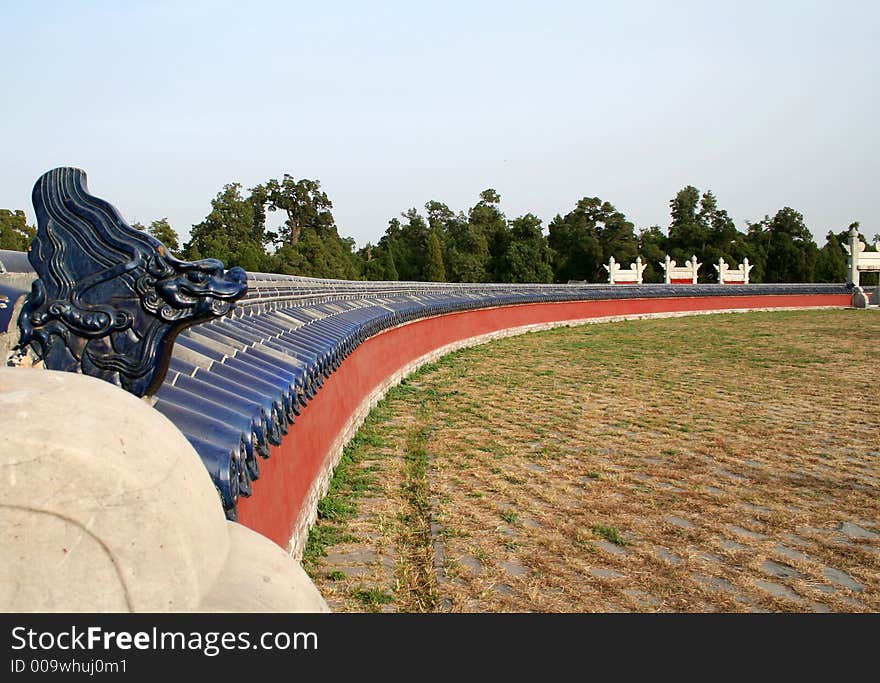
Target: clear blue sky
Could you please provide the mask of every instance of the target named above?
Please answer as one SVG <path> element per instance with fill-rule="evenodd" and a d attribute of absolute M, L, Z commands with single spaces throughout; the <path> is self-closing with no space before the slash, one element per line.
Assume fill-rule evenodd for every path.
<path fill-rule="evenodd" d="M 858 219 L 868 237 L 880 231 L 880 134 L 880 2 L 819 2 L 553 2 L 346 2 L 0 1 L 0 71 L 0 208 L 24 208 L 33 220 L 29 191 L 40 173 L 62 164 L 86 169 L 92 191 L 114 203 L 130 222 L 166 217 L 183 236 L 210 211 L 210 201 L 225 183 L 236 181 L 248 187 L 285 173 L 319 180 L 331 199 L 341 234 L 354 236 L 359 245 L 379 239 L 389 219 L 432 198 L 465 210 L 487 186 L 499 190 L 508 218 L 531 210 L 546 221 L 571 209 L 583 195 L 610 200 L 639 227 L 669 224 L 668 201 L 683 185 L 712 189 L 740 227 L 788 205 L 802 212 L 818 239 Z"/>

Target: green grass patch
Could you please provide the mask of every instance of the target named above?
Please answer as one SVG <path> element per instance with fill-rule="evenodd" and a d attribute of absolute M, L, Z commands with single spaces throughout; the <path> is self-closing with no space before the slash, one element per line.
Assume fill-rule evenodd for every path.
<path fill-rule="evenodd" d="M 351 596 L 357 600 L 366 607 L 377 607 L 382 605 L 389 604 L 394 600 L 393 596 L 384 590 L 377 588 L 360 588 L 352 590 Z"/>
<path fill-rule="evenodd" d="M 628 545 L 628 542 L 621 535 L 618 529 L 614 526 L 598 525 L 594 525 L 591 529 L 595 534 L 616 545 L 621 546 Z"/>
<path fill-rule="evenodd" d="M 509 524 L 514 525 L 518 523 L 519 518 L 517 512 L 510 510 L 508 510 L 501 513 L 501 518 Z"/>
<path fill-rule="evenodd" d="M 369 492 L 379 491 L 377 472 L 381 467 L 376 463 L 364 464 L 364 459 L 377 457 L 386 443 L 381 433 L 382 424 L 372 412 L 358 433 L 345 447 L 333 475 L 326 496 L 320 500 L 317 507 L 318 520 L 311 530 L 304 549 L 302 563 L 307 572 L 314 573 L 321 557 L 325 557 L 328 547 L 344 542 L 352 537 L 344 532 L 343 525 L 358 513 L 357 499 Z"/>
<path fill-rule="evenodd" d="M 345 532 L 344 528 L 331 523 L 323 523 L 319 521 L 310 531 L 304 550 L 302 562 L 304 569 L 314 577 L 314 572 L 321 557 L 327 556 L 326 549 L 330 546 L 355 540 L 353 536 Z"/>

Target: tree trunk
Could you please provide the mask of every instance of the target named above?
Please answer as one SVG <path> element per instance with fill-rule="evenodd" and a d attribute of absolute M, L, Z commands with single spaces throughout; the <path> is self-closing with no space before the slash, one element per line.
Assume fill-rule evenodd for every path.
<path fill-rule="evenodd" d="M 297 244 L 299 240 L 302 228 L 294 219 L 289 213 L 288 224 L 290 228 L 290 244 L 293 245 Z"/>

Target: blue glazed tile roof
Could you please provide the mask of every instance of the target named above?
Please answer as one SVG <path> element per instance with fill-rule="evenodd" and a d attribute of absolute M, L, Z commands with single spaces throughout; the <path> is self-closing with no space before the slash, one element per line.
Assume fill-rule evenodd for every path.
<path fill-rule="evenodd" d="M 228 516 L 235 519 L 238 499 L 252 494 L 252 482 L 260 476 L 260 460 L 269 456 L 269 445 L 279 445 L 293 422 L 321 388 L 325 379 L 366 339 L 391 327 L 421 318 L 459 311 L 514 304 L 610 299 L 785 294 L 846 294 L 846 285 L 826 284 L 718 286 L 714 285 L 525 285 L 353 282 L 248 273 L 248 293 L 230 315 L 186 329 L 178 336 L 166 378 L 155 396 L 155 406 L 183 432 L 203 460 L 217 488 Z"/>

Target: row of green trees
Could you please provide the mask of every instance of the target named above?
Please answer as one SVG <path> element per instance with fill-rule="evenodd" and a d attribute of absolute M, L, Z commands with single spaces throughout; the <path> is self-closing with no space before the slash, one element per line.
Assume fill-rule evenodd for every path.
<path fill-rule="evenodd" d="M 501 196 L 488 188 L 466 212 L 456 212 L 437 200 L 426 203 L 423 213 L 413 207 L 390 221 L 380 240 L 356 251 L 354 239 L 340 237 L 332 212 L 332 204 L 318 181 L 284 176 L 246 190 L 238 183 L 227 184 L 211 202 L 211 212 L 191 230 L 191 238 L 183 247 L 166 218 L 154 221 L 148 226 L 134 224 L 161 239 L 171 251 L 191 260 L 210 256 L 248 270 L 347 279 L 471 282 L 606 282 L 607 274 L 603 267 L 611 257 L 627 266 L 639 254 L 646 263 L 645 282 L 662 282 L 661 262 L 667 254 L 680 263 L 694 255 L 702 262 L 701 279 L 711 283 L 717 276 L 711 265 L 722 258 L 735 265 L 747 257 L 754 267 L 750 279 L 754 282 L 843 282 L 846 278 L 846 230 L 828 232 L 824 246 L 818 247 L 801 214 L 788 206 L 758 222 L 749 222 L 741 232 L 710 190 L 702 193 L 691 185 L 680 190 L 670 202 L 670 224 L 665 231 L 658 226 L 638 230 L 613 204 L 596 197 L 582 197 L 568 214 L 554 216 L 544 233 L 541 219 L 530 213 L 509 220 L 500 209 Z M 24 249 L 34 234 L 21 211 L 0 210 L 0 248 Z M 280 211 L 283 218 L 277 231 L 267 229 L 267 214 Z M 863 282 L 873 284 L 869 275 Z"/>
<path fill-rule="evenodd" d="M 355 250 L 354 238 L 340 238 L 331 210 L 332 204 L 318 181 L 306 179 L 297 180 L 287 174 L 280 180 L 272 179 L 245 192 L 239 183 L 227 184 L 211 203 L 213 209 L 203 221 L 192 228 L 191 238 L 183 248 L 184 257 L 192 260 L 207 257 L 218 258 L 230 266 L 239 265 L 247 270 L 346 279 L 359 279 L 363 278 L 364 266 Z M 267 230 L 267 213 L 281 212 L 284 218 L 278 230 Z"/>
<path fill-rule="evenodd" d="M 0 249 L 5 249 L 25 252 L 36 233 L 36 229 L 28 224 L 24 211 L 18 210 L 0 209 Z"/>

